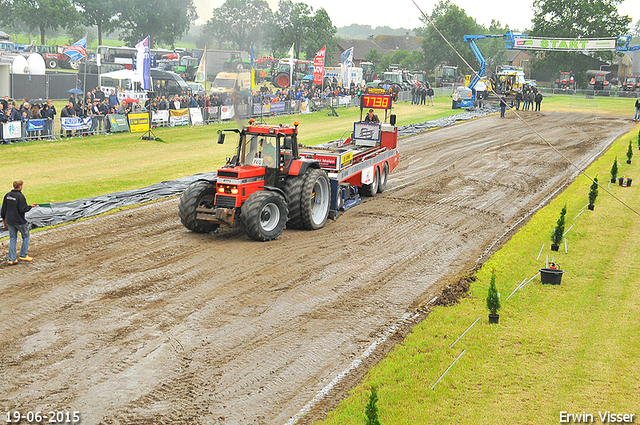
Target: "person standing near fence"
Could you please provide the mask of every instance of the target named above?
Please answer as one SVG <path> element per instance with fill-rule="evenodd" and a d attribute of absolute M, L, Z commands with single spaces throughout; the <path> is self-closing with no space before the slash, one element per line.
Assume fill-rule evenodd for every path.
<path fill-rule="evenodd" d="M 634 121 L 640 121 L 640 96 L 639 94 L 638 98 L 635 103 L 636 112 L 635 114 Z"/>
<path fill-rule="evenodd" d="M 30 211 L 36 204 L 28 205 L 26 199 L 22 193 L 23 185 L 23 180 L 17 180 L 13 182 L 13 190 L 6 194 L 3 200 L 0 215 L 3 222 L 4 228 L 9 230 L 10 237 L 8 259 L 8 265 L 16 265 L 19 261 L 30 262 L 34 259 L 28 256 L 28 250 L 30 237 L 28 224 L 25 217 L 26 212 Z M 19 231 L 22 237 L 22 242 L 19 259 L 17 257 L 17 235 Z"/>
<path fill-rule="evenodd" d="M 57 113 L 54 105 L 51 99 L 47 99 L 45 109 L 43 112 L 43 118 L 45 118 L 45 136 L 50 139 L 54 137 L 53 132 L 53 126 L 55 117 Z"/>
<path fill-rule="evenodd" d="M 538 91 L 535 96 L 534 98 L 535 102 L 535 111 L 540 111 L 540 108 L 543 97 L 542 93 Z"/>

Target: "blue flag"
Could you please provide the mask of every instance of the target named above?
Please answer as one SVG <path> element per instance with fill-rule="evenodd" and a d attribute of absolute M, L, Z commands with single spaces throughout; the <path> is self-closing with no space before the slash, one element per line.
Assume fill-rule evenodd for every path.
<path fill-rule="evenodd" d="M 63 52 L 65 54 L 69 57 L 72 62 L 78 61 L 85 57 L 87 53 L 86 52 L 86 37 L 79 40 Z"/>
<path fill-rule="evenodd" d="M 134 46 L 137 48 L 136 65 L 136 72 L 142 84 L 142 88 L 145 90 L 149 90 L 151 88 L 150 75 L 150 60 L 149 37 L 147 37 Z"/>

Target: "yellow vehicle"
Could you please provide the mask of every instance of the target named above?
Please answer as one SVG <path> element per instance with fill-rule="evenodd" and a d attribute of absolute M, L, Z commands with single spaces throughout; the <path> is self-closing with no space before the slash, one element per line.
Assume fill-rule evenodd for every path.
<path fill-rule="evenodd" d="M 231 93 L 243 90 L 249 90 L 251 87 L 251 75 L 250 71 L 241 71 L 239 72 L 219 72 L 216 77 L 211 88 L 211 94 Z"/>
<path fill-rule="evenodd" d="M 491 87 L 494 92 L 499 95 L 505 94 L 508 95 L 514 95 L 518 90 L 522 90 L 523 84 L 525 84 L 525 78 L 524 71 L 520 68 L 509 66 L 500 66 L 495 74 L 490 81 Z"/>

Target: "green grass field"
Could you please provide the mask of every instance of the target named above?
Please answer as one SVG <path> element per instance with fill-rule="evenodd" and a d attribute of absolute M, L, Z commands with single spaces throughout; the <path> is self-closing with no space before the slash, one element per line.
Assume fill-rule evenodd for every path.
<path fill-rule="evenodd" d="M 224 145 L 217 145 L 217 130 L 223 128 L 237 128 L 237 122 L 194 127 L 164 128 L 154 130 L 154 134 L 161 138 L 163 142 L 141 140 L 141 133 L 123 133 L 104 136 L 64 139 L 57 141 L 36 141 L 0 146 L 0 150 L 3 160 L 0 164 L 1 185 L 8 190 L 15 179 L 25 180 L 24 194 L 29 201 L 39 203 L 66 201 L 143 187 L 165 180 L 171 180 L 202 172 L 213 171 L 222 166 L 228 157 L 233 155 L 236 139 L 230 135 Z M 299 120 L 299 141 L 310 146 L 339 138 L 347 131 L 352 131 L 354 121 L 359 118 L 359 108 L 338 109 L 340 117 L 327 117 L 327 111 L 309 114 L 266 118 L 268 124 L 291 124 Z M 393 112 L 398 115 L 398 125 L 422 122 L 457 113 L 449 108 L 446 99 L 441 99 L 435 108 L 401 103 L 396 105 Z"/>
<path fill-rule="evenodd" d="M 637 225 L 640 202 L 637 185 L 625 188 L 612 184 L 609 190 L 636 211 L 630 210 L 601 190 L 594 211 L 582 210 L 587 204 L 590 181 L 581 175 L 560 195 L 533 216 L 531 220 L 482 267 L 466 299 L 452 307 L 436 307 L 424 321 L 414 328 L 409 336 L 378 364 L 322 424 L 362 424 L 370 386 L 377 386 L 381 424 L 560 424 L 560 412 L 592 414 L 596 423 L 600 423 L 599 412 L 635 414 L 635 424 L 640 413 L 640 286 L 640 229 Z M 588 168 L 587 173 L 607 183 L 614 156 L 622 163 L 619 175 L 640 178 L 639 124 L 626 136 L 616 141 L 608 152 Z M 565 271 L 561 286 L 542 285 L 538 276 L 507 301 L 507 297 L 522 281 L 535 275 L 540 267 L 544 267 L 547 253 L 558 262 Z M 485 303 L 490 274 L 495 269 L 502 302 L 499 325 L 489 325 Z M 566 203 L 568 211 L 566 221 L 568 253 L 550 251 L 550 236 L 561 209 Z M 630 166 L 625 163 L 629 139 L 633 141 L 635 157 Z M 465 353 L 433 390 L 432 386 L 464 349 Z M 450 350 L 450 345 L 479 317 L 480 321 Z M 543 255 L 536 259 L 544 243 Z"/>

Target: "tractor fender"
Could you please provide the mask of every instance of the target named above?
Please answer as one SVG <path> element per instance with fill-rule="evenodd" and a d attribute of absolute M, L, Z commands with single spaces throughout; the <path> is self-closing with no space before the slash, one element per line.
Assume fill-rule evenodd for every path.
<path fill-rule="evenodd" d="M 277 187 L 269 186 L 262 186 L 261 188 L 267 191 L 275 192 L 283 196 L 283 197 L 286 201 L 288 205 L 289 203 L 289 199 L 285 192 L 281 189 Z"/>
<path fill-rule="evenodd" d="M 288 175 L 293 176 L 301 176 L 305 174 L 309 168 L 321 169 L 319 163 L 317 160 L 309 159 L 300 159 L 292 161 L 288 174 Z"/>

